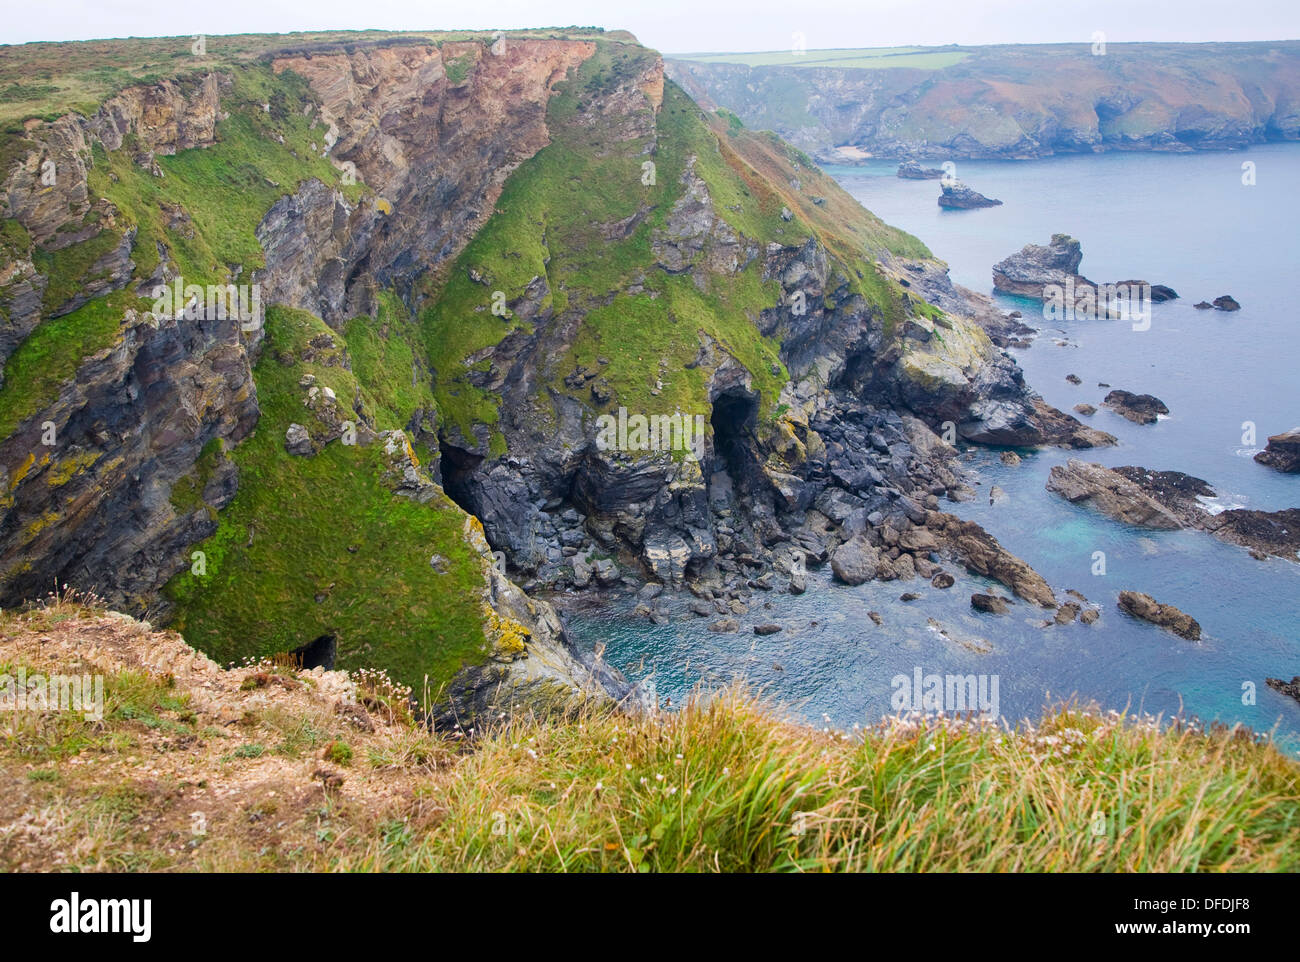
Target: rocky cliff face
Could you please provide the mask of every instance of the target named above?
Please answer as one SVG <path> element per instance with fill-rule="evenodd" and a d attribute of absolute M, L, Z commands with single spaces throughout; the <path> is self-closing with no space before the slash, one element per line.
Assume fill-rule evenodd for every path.
<path fill-rule="evenodd" d="M 503 697 L 550 702 L 591 688 L 635 698 L 616 675 L 569 652 L 554 611 L 507 580 L 505 565 L 527 588 L 722 580 L 796 548 L 818 562 L 856 531 L 913 571 L 927 556 L 887 537 L 933 522 L 961 558 L 1051 600 L 988 536 L 945 526 L 936 497 L 965 495 L 949 441 L 1086 446 L 1112 440 L 1045 406 L 987 332 L 1004 322 L 986 301 L 955 286 L 919 242 L 876 221 L 796 149 L 705 115 L 665 77 L 657 54 L 615 39 L 508 37 L 277 50 L 256 63 L 119 93 L 94 113 L 31 123 L 6 154 L 1 302 L 10 317 L 0 409 L 0 601 L 11 605 L 64 581 L 137 611 L 155 605 L 205 651 L 230 659 L 316 645 L 346 663 L 383 663 L 415 686 L 427 675 L 440 690 L 443 720 L 471 718 Z M 213 294 L 249 285 L 266 310 L 252 320 L 212 306 Z M 633 418 L 675 420 L 676 440 L 648 446 L 624 429 Z M 175 283 L 183 294 L 168 310 L 153 300 Z"/>
<path fill-rule="evenodd" d="M 730 108 L 749 126 L 772 129 L 822 159 L 848 161 L 864 156 L 944 158 L 1021 158 L 1116 149 L 1181 151 L 1238 147 L 1267 140 L 1296 140 L 1300 135 L 1300 44 L 1291 42 L 1216 44 L 1108 44 L 1099 55 L 1087 44 L 977 47 L 951 50 L 956 62 L 938 69 L 814 66 L 818 51 L 809 52 L 807 66 L 762 66 L 670 60 L 669 75 L 701 102 Z"/>

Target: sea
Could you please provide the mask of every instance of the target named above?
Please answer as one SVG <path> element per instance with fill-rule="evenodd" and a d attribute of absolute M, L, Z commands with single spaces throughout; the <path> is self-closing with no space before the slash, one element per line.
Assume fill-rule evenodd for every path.
<path fill-rule="evenodd" d="M 1053 233 L 1069 233 L 1083 244 L 1080 272 L 1097 282 L 1140 279 L 1173 287 L 1180 298 L 1153 306 L 1148 329 L 1124 320 L 1046 318 L 1037 302 L 996 295 L 1040 331 L 1028 348 L 1011 350 L 1033 388 L 1062 411 L 1084 402 L 1099 408 L 1083 421 L 1117 436 L 1119 445 L 1077 453 L 1053 448 L 1019 449 L 1020 465 L 1003 465 L 999 449 L 972 446 L 962 449 L 978 495 L 973 502 L 943 507 L 981 524 L 1058 590 L 1073 589 L 1101 608 L 1097 623 L 1042 627 L 1045 613 L 1022 602 L 1001 617 L 972 611 L 970 594 L 1001 587 L 948 564 L 958 583 L 943 591 L 922 580 L 846 586 L 833 582 L 828 566 L 811 571 L 805 595 L 756 592 L 736 634 L 713 633 L 676 598 L 668 626 L 633 615 L 634 600 L 567 616 L 568 631 L 579 646 L 603 645 L 606 660 L 652 688 L 662 704 L 679 705 L 697 689 L 741 681 L 792 717 L 845 730 L 895 713 L 918 676 L 972 675 L 996 682 L 998 715 L 1013 724 L 1067 701 L 1117 711 L 1244 725 L 1273 735 L 1286 750 L 1300 751 L 1300 703 L 1267 687 L 1264 678 L 1300 676 L 1300 564 L 1274 558 L 1263 562 L 1202 532 L 1139 530 L 1114 522 L 1045 490 L 1049 470 L 1070 457 L 1188 473 L 1208 481 L 1219 494 L 1207 507 L 1273 510 L 1300 506 L 1300 475 L 1283 474 L 1252 461 L 1269 436 L 1300 425 L 1300 312 L 1294 299 L 1300 279 L 1300 144 L 1270 144 L 1232 152 L 1164 153 L 1122 152 L 1021 161 L 956 161 L 955 176 L 1003 206 L 959 212 L 938 207 L 939 182 L 898 179 L 896 161 L 826 168 L 850 194 L 882 219 L 919 237 L 962 286 L 993 294 L 991 266 L 1029 243 L 1047 244 Z M 1202 640 L 1193 643 L 1120 612 L 1116 596 L 1129 588 L 1183 609 L 1202 625 Z M 1157 395 L 1171 411 L 1154 425 L 1136 425 L 1099 405 L 1110 388 Z M 1237 313 L 1193 308 L 1225 293 L 1242 304 Z M 782 632 L 759 638 L 751 629 L 758 623 L 780 624 Z"/>

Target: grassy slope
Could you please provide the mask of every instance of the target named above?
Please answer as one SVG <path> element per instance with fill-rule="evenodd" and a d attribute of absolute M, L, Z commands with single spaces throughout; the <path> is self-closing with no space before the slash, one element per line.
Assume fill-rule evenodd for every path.
<path fill-rule="evenodd" d="M 464 664 L 481 662 L 487 654 L 479 601 L 483 586 L 482 561 L 461 536 L 466 515 L 442 494 L 425 506 L 395 495 L 381 482 L 386 464 L 382 444 L 365 447 L 332 442 L 313 457 L 294 457 L 283 450 L 289 423 L 310 423 L 299 379 L 314 374 L 317 386 L 333 388 L 344 408 L 360 387 L 357 376 L 337 364 L 341 350 L 309 362 L 302 361 L 307 342 L 323 334 L 339 339 L 323 322 L 306 312 L 272 308 L 267 314 L 267 345 L 255 373 L 262 416 L 254 434 L 231 453 L 239 468 L 240 486 L 234 501 L 221 513 L 218 533 L 195 548 L 206 553 L 206 577 L 184 572 L 168 584 L 167 595 L 178 604 L 177 630 L 221 662 L 293 649 L 325 634 L 337 637 L 341 667 L 381 664 L 407 684 L 419 687 L 427 673 L 437 685 Z M 371 381 L 361 396 L 378 398 L 372 412 L 378 430 L 402 428 L 410 415 L 397 413 L 407 394 L 389 381 Z M 352 343 L 377 344 L 354 323 Z M 378 350 L 358 367 L 365 372 L 386 354 Z M 447 559 L 441 571 L 429 563 L 435 552 Z M 386 349 L 388 357 L 402 352 L 395 346 Z"/>
<path fill-rule="evenodd" d="M 566 721 L 507 718 L 472 744 L 431 735 L 392 707 L 391 689 L 363 678 L 359 689 L 376 729 L 363 735 L 333 710 L 325 677 L 269 667 L 194 675 L 184 644 L 63 601 L 33 614 L 0 618 L 0 669 L 103 671 L 107 675 L 105 724 L 90 724 L 73 712 L 5 712 L 0 720 L 0 823 L 28 827 L 0 837 L 0 870 L 624 871 L 1300 871 L 1300 767 L 1273 748 L 1227 731 L 1157 730 L 1146 721 L 1059 710 L 1018 731 L 904 724 L 861 731 L 819 731 L 788 723 L 744 694 L 729 692 L 676 713 L 636 718 L 594 710 Z M 95 639 L 96 662 L 81 665 L 87 636 Z M 194 811 L 204 812 L 205 834 L 194 834 Z M 141 669 L 137 656 L 147 649 L 151 668 Z"/>

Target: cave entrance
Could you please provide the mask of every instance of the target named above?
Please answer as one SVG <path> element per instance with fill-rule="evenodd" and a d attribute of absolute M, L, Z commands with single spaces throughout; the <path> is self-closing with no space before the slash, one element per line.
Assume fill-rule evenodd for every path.
<path fill-rule="evenodd" d="M 483 460 L 483 456 L 472 453 L 449 443 L 444 439 L 440 439 L 439 444 L 441 459 L 441 472 L 444 491 L 458 506 L 471 515 L 477 515 L 471 484 L 472 477 Z"/>
<path fill-rule="evenodd" d="M 337 653 L 337 643 L 335 635 L 323 635 L 310 642 L 293 650 L 289 653 L 300 665 L 302 669 L 307 670 L 319 667 L 329 670 L 333 669 Z"/>
<path fill-rule="evenodd" d="M 714 400 L 711 417 L 714 445 L 714 461 L 711 467 L 713 472 L 724 471 L 731 476 L 734 485 L 741 491 L 752 486 L 756 466 L 753 462 L 755 439 L 754 431 L 758 412 L 758 397 L 741 394 L 724 394 Z"/>

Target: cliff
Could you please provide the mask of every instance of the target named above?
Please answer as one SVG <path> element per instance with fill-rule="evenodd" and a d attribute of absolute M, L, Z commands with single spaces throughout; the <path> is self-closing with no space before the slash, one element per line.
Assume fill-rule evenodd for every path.
<path fill-rule="evenodd" d="M 1180 150 L 1236 148 L 1263 141 L 1300 139 L 1300 42 L 1281 41 L 1225 44 L 1069 44 L 926 48 L 919 50 L 809 51 L 801 55 L 721 55 L 671 59 L 668 74 L 702 104 L 730 109 L 748 126 L 772 130 L 823 161 L 848 162 L 868 156 L 947 159 L 976 158 L 1012 159 L 1109 150 Z"/>
<path fill-rule="evenodd" d="M 817 561 L 850 533 L 840 522 L 907 529 L 964 488 L 947 441 L 1085 446 L 1113 440 L 1044 405 L 989 334 L 1003 321 L 985 300 L 955 286 L 918 240 L 882 224 L 790 145 L 702 112 L 663 72 L 662 59 L 624 36 L 577 32 L 313 39 L 212 38 L 208 62 L 113 91 L 94 106 L 26 118 L 4 138 L 0 294 L 8 336 L 0 401 L 0 602 L 13 606 L 65 583 L 167 622 L 216 659 L 233 660 L 295 651 L 320 665 L 381 665 L 412 687 L 431 686 L 441 721 L 465 723 L 503 701 L 551 704 L 579 689 L 635 698 L 616 673 L 571 651 L 556 613 L 534 590 L 655 581 L 730 584 L 740 575 L 738 553 L 765 567 L 793 544 L 814 545 Z M 630 415 L 701 425 L 689 450 L 602 443 L 602 426 Z M 120 41 L 115 56 L 157 50 L 157 41 Z M 66 62 L 83 64 L 82 46 L 70 44 Z"/>

